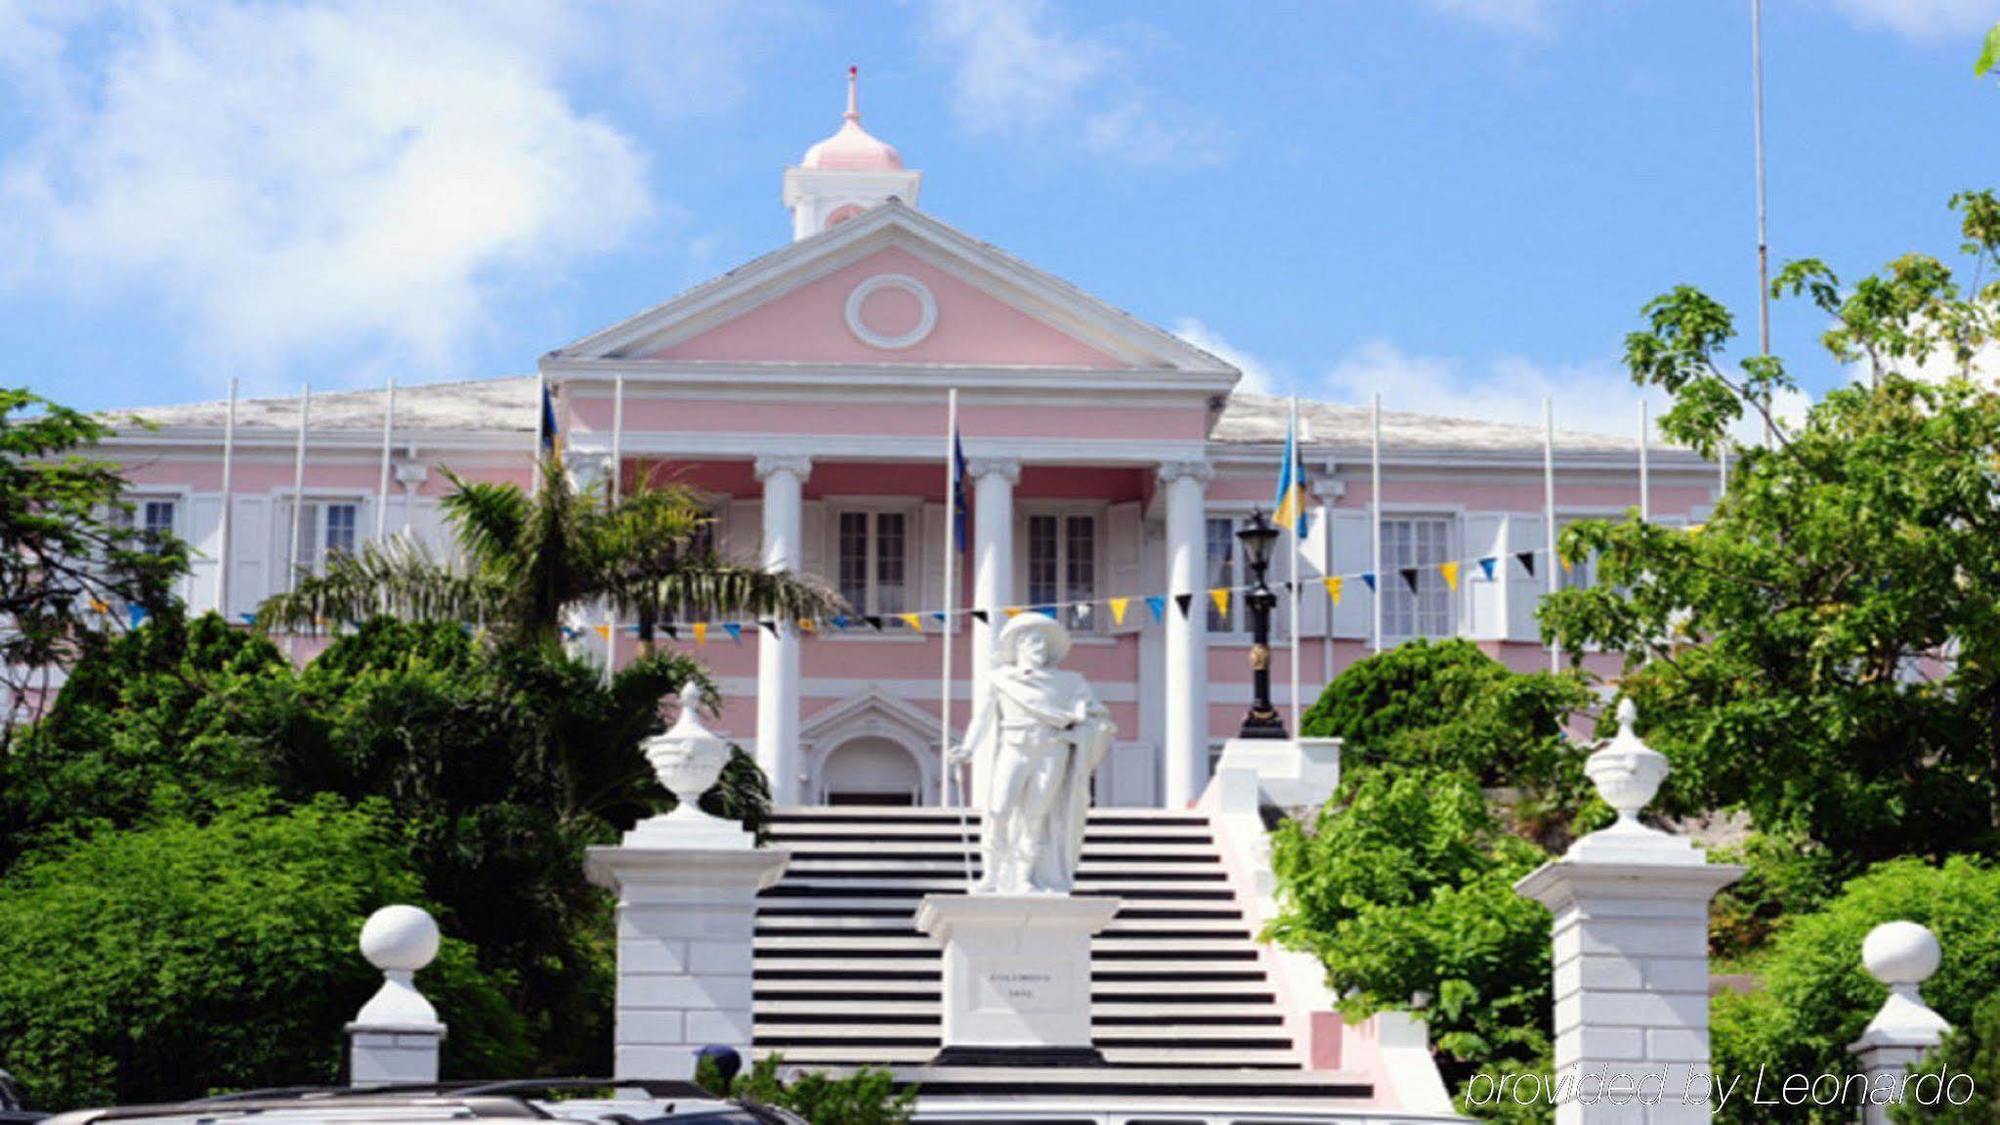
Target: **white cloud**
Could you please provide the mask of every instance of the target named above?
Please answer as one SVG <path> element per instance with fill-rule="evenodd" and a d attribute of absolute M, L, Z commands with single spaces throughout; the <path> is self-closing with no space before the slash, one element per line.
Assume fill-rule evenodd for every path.
<path fill-rule="evenodd" d="M 1978 49 L 1977 36 L 2000 21 L 2000 5 L 1991 0 L 1834 0 L 1836 6 L 1854 22 L 1865 27 L 1882 27 L 1908 39 L 1933 42 L 1957 38 L 1963 38 L 1968 62 Z"/>
<path fill-rule="evenodd" d="M 1243 374 L 1236 389 L 1242 393 L 1275 394 L 1279 380 L 1270 365 L 1251 353 L 1236 346 L 1204 322 L 1194 317 L 1183 317 L 1176 321 L 1172 329 L 1176 336 L 1237 368 Z"/>
<path fill-rule="evenodd" d="M 1080 146 L 1099 155 L 1141 165 L 1212 163 L 1221 157 L 1220 129 L 1191 110 L 1162 108 L 1158 96 L 1139 81 L 1139 62 L 1124 45 L 1147 38 L 1141 33 L 1094 37 L 1060 25 L 1043 0 L 939 0 L 928 7 L 926 38 L 955 57 L 953 109 L 961 125 L 969 131 L 1027 142 L 1051 140 Z"/>
<path fill-rule="evenodd" d="M 1552 0 L 1426 0 L 1430 7 L 1443 14 L 1477 24 L 1490 30 L 1519 35 L 1543 36 L 1553 32 Z"/>
<path fill-rule="evenodd" d="M 449 371 L 474 332 L 505 313 L 505 301 L 556 279 L 583 257 L 618 244 L 654 214 L 645 157 L 631 136 L 577 105 L 565 86 L 565 67 L 612 59 L 640 32 L 673 30 L 719 42 L 720 23 L 612 3 L 575 10 L 552 0 L 459 0 L 415 6 L 336 0 L 286 6 L 219 0 L 204 3 L 18 6 L 0 3 L 0 82 L 15 88 L 36 128 L 0 163 L 0 201 L 13 234 L 0 234 L 0 267 L 16 285 L 69 285 L 92 297 L 139 297 L 186 326 L 196 359 L 269 379 L 288 364 L 351 355 L 353 374 L 383 366 Z M 726 51 L 679 50 L 644 61 L 672 73 L 683 56 L 705 58 L 698 84 L 726 100 Z"/>
<path fill-rule="evenodd" d="M 1361 402 L 1380 391 L 1384 408 L 1540 427 L 1544 398 L 1552 399 L 1555 425 L 1561 430 L 1619 435 L 1637 433 L 1639 401 L 1646 401 L 1655 422 L 1670 402 L 1660 390 L 1635 386 L 1623 370 L 1608 361 L 1546 367 L 1518 357 L 1503 357 L 1478 366 L 1457 359 L 1408 353 L 1392 342 L 1378 339 L 1363 343 L 1338 360 L 1324 377 L 1325 392 L 1334 401 Z M 1802 393 L 1781 396 L 1778 413 L 1785 418 L 1800 418 L 1809 401 Z M 1739 441 L 1761 439 L 1761 422 L 1745 417 L 1735 427 Z"/>

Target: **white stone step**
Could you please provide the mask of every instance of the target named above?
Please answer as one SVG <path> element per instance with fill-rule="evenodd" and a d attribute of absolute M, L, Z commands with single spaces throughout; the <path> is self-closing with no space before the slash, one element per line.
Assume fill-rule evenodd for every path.
<path fill-rule="evenodd" d="M 1091 1004 L 1092 1019 L 1171 1018 L 1183 1027 L 1213 1024 L 1267 1033 L 1281 1025 L 1244 1023 L 1239 1021 L 1268 1018 L 1277 1012 L 1271 1004 L 1242 1002 L 1203 1004 L 1178 1003 L 1171 998 L 1108 1000 L 1098 998 Z M 757 1000 L 754 1005 L 755 1016 L 823 1017 L 826 1023 L 838 1025 L 842 1015 L 858 1009 L 858 1003 L 843 1003 L 839 993 L 828 993 L 809 1000 Z M 942 1003 L 934 992 L 927 997 L 889 1001 L 872 999 L 865 1002 L 868 1013 L 926 1019 L 934 1023 L 942 1020 Z M 1108 1023 L 1104 1026 L 1131 1026 Z"/>
<path fill-rule="evenodd" d="M 841 915 L 837 916 L 803 916 L 777 915 L 760 912 L 757 918 L 757 929 L 760 934 L 775 930 L 824 932 L 835 935 L 849 931 L 887 932 L 894 931 L 896 935 L 917 934 L 912 913 L 902 913 L 895 917 Z M 1196 919 L 1149 918 L 1129 919 L 1118 918 L 1107 928 L 1106 933 L 1134 935 L 1195 933 L 1239 937 L 1251 936 L 1248 924 L 1240 918 Z"/>
<path fill-rule="evenodd" d="M 796 954 L 802 951 L 893 952 L 900 955 L 941 955 L 936 941 L 929 936 L 913 932 L 904 937 L 850 935 L 832 932 L 807 936 L 758 936 L 753 940 L 756 953 Z M 1241 952 L 1249 944 L 1241 939 L 1177 939 L 1166 941 L 1107 932 L 1092 938 L 1091 947 L 1094 958 L 1124 952 L 1159 952 L 1165 947 L 1178 954 Z"/>

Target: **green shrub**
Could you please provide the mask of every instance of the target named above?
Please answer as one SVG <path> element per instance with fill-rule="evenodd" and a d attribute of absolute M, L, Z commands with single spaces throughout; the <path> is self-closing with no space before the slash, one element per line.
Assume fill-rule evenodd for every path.
<path fill-rule="evenodd" d="M 698 1065 L 697 1082 L 714 1093 L 792 1109 L 814 1125 L 903 1125 L 911 1119 L 918 1091 L 913 1085 L 899 1091 L 889 1069 L 868 1066 L 840 1078 L 809 1070 L 792 1075 L 789 1082 L 780 1077 L 782 1056 L 772 1055 L 756 1061 L 748 1072 L 738 1076 L 733 1083 L 724 1083 L 707 1059 Z"/>
<path fill-rule="evenodd" d="M 68 846 L 28 857 L 0 884 L 0 1039 L 12 1069 L 41 1108 L 185 1098 L 228 1088 L 337 1081 L 342 1077 L 343 1027 L 382 980 L 355 947 L 360 924 L 372 910 L 395 901 L 421 901 L 419 882 L 375 806 L 355 809 L 327 796 L 290 810 L 248 793 L 229 799 L 203 824 L 170 813 L 144 828 L 100 831 Z M 419 982 L 450 1022 L 444 1066 L 453 1074 L 519 1074 L 531 1058 L 522 1022 L 462 943 L 449 940 Z"/>
<path fill-rule="evenodd" d="M 1508 833 L 1494 816 L 1475 777 L 1441 768 L 1366 771 L 1347 780 L 1310 830 L 1287 820 L 1274 833 L 1273 865 L 1280 884 L 1281 914 L 1269 930 L 1276 941 L 1317 954 L 1349 1017 L 1406 1007 L 1414 994 L 1428 994 L 1432 1037 L 1448 1075 L 1459 1078 L 1506 1061 L 1533 1064 L 1547 1056 L 1551 1031 L 1550 920 L 1545 908 L 1516 894 L 1511 884 L 1549 858 L 1540 848 Z"/>

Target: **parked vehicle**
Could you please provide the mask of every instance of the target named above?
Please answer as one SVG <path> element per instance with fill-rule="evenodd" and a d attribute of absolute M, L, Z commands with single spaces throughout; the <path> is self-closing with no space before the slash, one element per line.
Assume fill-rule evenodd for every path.
<path fill-rule="evenodd" d="M 0 1125 L 27 1125 L 44 1120 L 49 1115 L 26 1108 L 19 1083 L 6 1071 L 0 1069 Z"/>
<path fill-rule="evenodd" d="M 44 1125 L 108 1125 L 113 1122 L 153 1125 L 303 1125 L 431 1125 L 440 1121 L 467 1122 L 481 1119 L 550 1121 L 570 1125 L 809 1125 L 788 1110 L 739 1099 L 720 1099 L 691 1082 L 575 1078 L 358 1087 L 295 1087 L 253 1090 L 184 1102 L 77 1110 L 48 1117 L 33 1115 Z"/>

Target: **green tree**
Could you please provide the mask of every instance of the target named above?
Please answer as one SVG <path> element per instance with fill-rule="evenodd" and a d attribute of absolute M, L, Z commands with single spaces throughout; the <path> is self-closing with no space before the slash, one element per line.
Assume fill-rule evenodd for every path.
<path fill-rule="evenodd" d="M 1341 1011 L 1352 1019 L 1407 1006 L 1419 993 L 1430 998 L 1426 1012 L 1441 1065 L 1450 1081 L 1464 1080 L 1476 1069 L 1540 1065 L 1549 1055 L 1551 1027 L 1549 915 L 1543 907 L 1514 893 L 1512 884 L 1550 857 L 1542 849 L 1510 833 L 1495 816 L 1476 778 L 1462 772 L 1422 766 L 1364 771 L 1345 780 L 1310 830 L 1290 819 L 1279 824 L 1273 839 L 1273 866 L 1279 882 L 1281 912 L 1269 935 L 1289 947 L 1314 952 L 1326 966 L 1328 984 L 1342 998 Z"/>
<path fill-rule="evenodd" d="M 1926 1002 L 1956 1026 L 1979 1026 L 1975 1011 L 1994 994 L 2000 975 L 2000 869 L 1980 860 L 1958 856 L 1936 866 L 1911 857 L 1885 862 L 1848 881 L 1823 909 L 1786 918 L 1759 966 L 1760 988 L 1747 994 L 1723 993 L 1713 1000 L 1712 1042 L 1716 1065 L 1725 1082 L 1742 1075 L 1741 1092 L 1717 1113 L 1719 1121 L 1851 1123 L 1854 1107 L 1749 1105 L 1748 1093 L 1761 1066 L 1767 1074 L 1853 1074 L 1855 1062 L 1847 1050 L 1885 1000 L 1887 988 L 1866 973 L 1859 955 L 1864 938 L 1875 925 L 1904 919 L 1928 926 L 1938 935 L 1944 956 L 1938 973 L 1922 988 Z"/>
<path fill-rule="evenodd" d="M 151 536 L 132 525 L 130 505 L 123 500 L 125 483 L 117 466 L 75 452 L 107 437 L 112 431 L 99 420 L 52 403 L 24 390 L 0 388 L 0 623 L 0 671 L 25 677 L 68 662 L 96 630 L 118 626 L 109 613 L 125 603 L 153 612 L 169 602 L 172 581 L 186 571 L 186 548 L 172 537 Z M 13 708 L 0 708 L 0 753 L 4 751 L 13 732 Z M 17 693 L 30 689 L 33 681 L 23 677 L 0 686 Z"/>
<path fill-rule="evenodd" d="M 1730 488 L 1703 527 L 1684 530 L 1636 521 L 1582 523 L 1566 532 L 1565 551 L 1596 553 L 1602 580 L 1595 588 L 1555 593 L 1542 607 L 1543 632 L 1573 653 L 1592 645 L 1625 655 L 1623 689 L 1637 700 L 1650 742 L 1674 761 L 1660 807 L 1669 813 L 1743 808 L 1762 832 L 1819 846 L 1851 872 L 1884 857 L 1992 850 L 2000 829 L 2000 725 L 1991 721 L 2000 683 L 2000 398 L 1964 379 L 2000 321 L 2000 283 L 1960 283 L 1939 260 L 1910 254 L 1848 287 L 1815 260 L 1788 264 L 1773 286 L 1781 296 L 1805 296 L 1833 323 L 1824 340 L 1834 361 L 1866 370 L 1869 382 L 1832 391 L 1796 425 L 1774 418 L 1769 447 L 1731 444 L 1727 427 L 1794 385 L 1779 359 L 1754 355 L 1731 367 L 1721 357 L 1735 330 L 1725 308 L 1685 286 L 1647 306 L 1648 326 L 1628 339 L 1627 362 L 1636 381 L 1663 387 L 1676 396 L 1661 425 L 1667 435 L 1704 451 L 1730 451 Z M 1988 192 L 1955 196 L 1968 253 L 1987 276 L 2000 266 L 2000 203 Z"/>
<path fill-rule="evenodd" d="M 382 979 L 359 955 L 355 941 L 365 915 L 390 902 L 422 902 L 421 888 L 380 806 L 350 807 L 329 795 L 288 810 L 253 792 L 227 800 L 218 814 L 200 823 L 169 813 L 140 830 L 103 830 L 26 860 L 0 881 L 0 1032 L 10 1067 L 42 1108 L 186 1098 L 228 1088 L 341 1080 L 344 1027 Z M 532 1061 L 522 1020 L 462 942 L 448 940 L 419 983 L 450 1020 L 444 1063 L 447 1073 L 468 1076 L 521 1073 Z"/>
<path fill-rule="evenodd" d="M 1911 1070 L 1913 1077 L 1936 1073 L 1941 1082 L 1947 1074 L 1971 1077 L 1976 1094 L 1962 1105 L 1905 1103 L 1890 1107 L 1891 1119 L 1909 1125 L 1989 1125 L 2000 1117 L 2000 990 L 1995 990 L 1973 1009 L 1971 1020 L 1948 1031 L 1942 1044 Z"/>
<path fill-rule="evenodd" d="M 313 627 L 321 623 L 362 621 L 382 611 L 412 621 L 479 622 L 506 639 L 557 647 L 565 613 L 605 602 L 646 622 L 678 614 L 714 616 L 741 613 L 792 620 L 830 616 L 844 607 L 837 595 L 815 580 L 727 560 L 697 546 L 697 534 L 709 521 L 692 490 L 675 485 L 647 487 L 613 501 L 608 485 L 579 493 L 557 460 L 540 464 L 540 485 L 532 494 L 511 483 L 469 482 L 445 470 L 455 489 L 441 501 L 463 562 L 438 559 L 417 540 L 402 537 L 364 544 L 358 551 L 328 559 L 321 574 L 300 573 L 293 590 L 266 600 L 258 617 L 266 627 Z"/>
<path fill-rule="evenodd" d="M 1348 774 L 1380 767 L 1441 769 L 1466 773 L 1488 788 L 1508 790 L 1514 820 L 1522 833 L 1553 847 L 1564 843 L 1577 811 L 1592 802 L 1591 792 L 1581 770 L 1582 754 L 1565 733 L 1572 716 L 1582 713 L 1594 698 L 1577 674 L 1516 673 L 1465 639 L 1430 641 L 1418 638 L 1343 669 L 1301 719 L 1304 735 L 1343 738 L 1342 767 Z"/>
<path fill-rule="evenodd" d="M 696 1082 L 718 1095 L 789 1108 L 815 1125 L 904 1125 L 913 1115 L 918 1090 L 913 1084 L 899 1090 L 892 1074 L 886 1067 L 863 1067 L 851 1074 L 837 1078 L 818 1072 L 800 1072 L 787 1077 L 780 1074 L 784 1066 L 782 1056 L 773 1054 L 757 1060 L 747 1072 L 726 1083 L 710 1061 L 704 1059 L 697 1069 Z"/>

